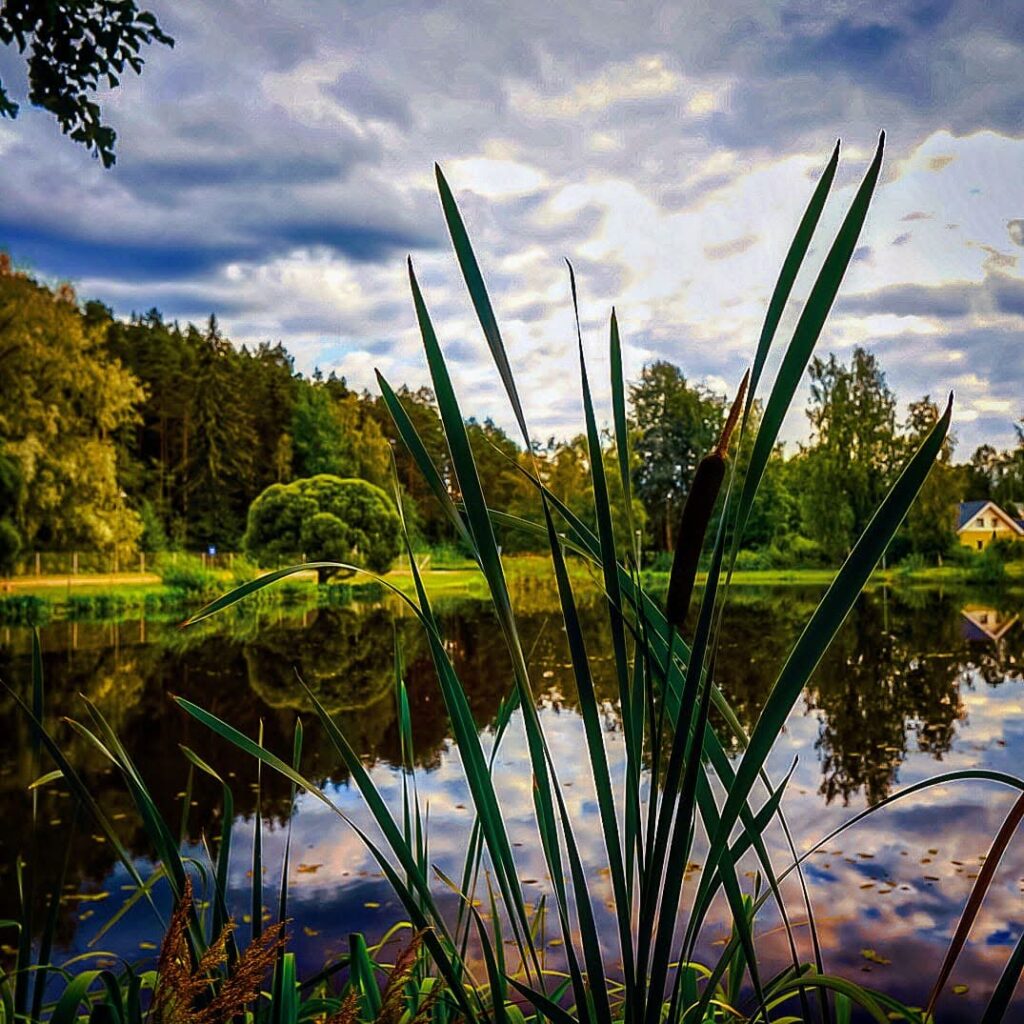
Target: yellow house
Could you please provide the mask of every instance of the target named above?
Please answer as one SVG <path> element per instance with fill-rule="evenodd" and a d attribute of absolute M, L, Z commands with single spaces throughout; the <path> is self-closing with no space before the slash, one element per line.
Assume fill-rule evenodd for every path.
<path fill-rule="evenodd" d="M 957 533 L 961 544 L 975 550 L 982 550 L 994 540 L 1024 540 L 1024 522 L 1013 517 L 992 501 L 983 500 L 960 503 Z"/>

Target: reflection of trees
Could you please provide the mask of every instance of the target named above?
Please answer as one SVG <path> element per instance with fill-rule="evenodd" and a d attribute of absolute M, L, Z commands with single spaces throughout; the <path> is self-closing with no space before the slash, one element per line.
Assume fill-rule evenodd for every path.
<path fill-rule="evenodd" d="M 963 627 L 961 594 L 944 595 L 930 590 L 908 590 L 904 593 L 874 592 L 862 596 L 819 666 L 805 699 L 807 712 L 816 714 L 821 725 L 817 744 L 822 764 L 821 792 L 829 802 L 838 797 L 845 802 L 862 789 L 869 803 L 887 795 L 910 748 L 941 758 L 950 748 L 964 712 L 959 690 L 975 672 L 991 686 L 1021 676 L 1024 663 L 1024 628 L 1014 628 L 996 643 L 971 639 Z M 789 588 L 752 599 L 739 592 L 726 615 L 716 677 L 744 726 L 750 729 L 793 643 L 812 612 L 817 595 Z M 1018 609 L 1006 606 L 1006 596 L 989 597 L 1005 616 Z M 723 725 L 721 735 L 732 742 Z"/>
<path fill-rule="evenodd" d="M 788 587 L 780 600 L 779 591 L 752 591 L 740 589 L 733 592 L 724 615 L 714 677 L 747 733 L 753 728 L 765 700 L 800 630 L 813 611 L 820 592 Z M 727 750 L 739 751 L 739 743 L 716 713 L 714 720 L 716 729 Z M 696 623 L 696 609 L 691 609 L 687 635 L 691 635 Z"/>
<path fill-rule="evenodd" d="M 861 598 L 816 673 L 807 704 L 817 712 L 822 727 L 816 747 L 821 751 L 823 776 L 821 791 L 829 802 L 839 795 L 845 802 L 862 787 L 869 803 L 887 796 L 907 752 L 911 732 L 916 734 L 917 747 L 940 758 L 950 748 L 956 723 L 964 714 L 958 691 L 959 664 L 949 655 L 956 645 L 957 606 L 934 594 L 927 607 L 909 615 L 884 606 L 894 598 L 874 595 Z"/>
<path fill-rule="evenodd" d="M 959 690 L 970 683 L 972 669 L 991 686 L 1020 675 L 1022 631 L 1016 628 L 997 643 L 973 639 L 961 614 L 962 596 L 910 591 L 906 597 L 901 594 L 863 597 L 817 674 L 810 702 L 822 712 L 823 792 L 830 799 L 839 794 L 846 800 L 861 786 L 870 802 L 887 794 L 913 737 L 917 749 L 941 759 L 953 741 L 957 722 L 965 716 Z"/>
<path fill-rule="evenodd" d="M 268 628 L 244 648 L 249 684 L 254 693 L 269 707 L 312 710 L 312 705 L 295 675 L 300 677 L 329 712 L 365 710 L 376 704 L 393 689 L 394 636 L 391 615 L 380 607 L 364 613 L 352 607 L 315 611 L 303 626 L 300 645 L 296 646 L 294 625 L 290 623 Z M 401 642 L 407 647 L 410 638 L 402 633 Z"/>
<path fill-rule="evenodd" d="M 358 752 L 370 761 L 397 764 L 401 755 L 393 695 L 393 644 L 396 631 L 404 651 L 416 760 L 425 769 L 439 764 L 450 731 L 430 652 L 418 621 L 401 605 L 380 603 L 292 613 L 278 609 L 214 620 L 183 634 L 170 625 L 125 623 L 119 627 L 57 624 L 42 630 L 48 720 L 70 759 L 112 819 L 125 848 L 139 856 L 150 852 L 123 785 L 99 752 L 60 720 L 65 715 L 85 720 L 82 692 L 106 715 L 143 775 L 163 816 L 176 828 L 188 771 L 179 744 L 194 748 L 232 784 L 238 814 L 248 817 L 254 809 L 255 764 L 175 707 L 169 694 L 183 695 L 253 737 L 263 725 L 266 746 L 287 758 L 297 714 L 302 714 L 306 732 L 302 770 L 316 780 L 345 778 L 338 758 L 307 706 L 293 672 L 298 669 Z M 909 748 L 944 756 L 962 716 L 961 687 L 978 677 L 992 684 L 1021 676 L 1024 663 L 1024 626 L 1018 625 L 997 642 L 981 642 L 963 629 L 958 596 L 910 590 L 895 597 L 874 593 L 862 598 L 819 668 L 806 698 L 806 710 L 818 716 L 824 798 L 848 800 L 861 789 L 872 802 L 887 793 Z M 814 609 L 819 592 L 787 588 L 761 593 L 737 588 L 726 613 L 715 677 L 749 730 L 796 638 Z M 487 729 L 512 687 L 511 665 L 501 632 L 488 603 L 446 599 L 435 606 L 449 656 L 466 690 L 477 726 Z M 576 708 L 576 690 L 555 593 L 545 580 L 528 578 L 513 588 L 520 632 L 536 696 L 555 707 Z M 0 816 L 19 825 L 30 820 L 30 729 L 9 698 L 0 691 L 0 722 L 6 741 L 0 753 Z M 617 693 L 605 605 L 596 590 L 578 586 L 579 609 L 599 699 L 611 707 Z M 70 802 L 55 791 L 40 795 L 43 832 L 35 857 L 42 878 L 60 871 Z M 102 881 L 115 863 L 109 844 L 95 842 L 92 824 L 84 822 L 72 842 L 72 879 Z M 220 787 L 197 772 L 187 832 L 193 840 L 219 830 Z M 16 852 L 28 853 L 20 828 L 0 832 L 0 918 L 17 916 L 13 868 Z M 30 673 L 28 631 L 0 650 L 0 676 L 28 695 Z M 289 783 L 274 772 L 263 772 L 263 813 L 272 824 L 289 814 Z M 69 939 L 75 923 L 69 912 L 61 921 L 61 935 Z"/>

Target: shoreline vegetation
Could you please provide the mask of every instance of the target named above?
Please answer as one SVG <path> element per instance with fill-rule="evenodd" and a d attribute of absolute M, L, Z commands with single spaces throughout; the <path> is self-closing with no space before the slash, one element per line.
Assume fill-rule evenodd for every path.
<path fill-rule="evenodd" d="M 164 580 L 156 573 L 83 574 L 76 576 L 55 575 L 17 578 L 5 582 L 6 589 L 0 593 L 0 625 L 33 625 L 68 619 L 109 619 L 131 614 L 180 615 L 198 610 L 208 598 L 224 592 L 236 582 L 228 571 L 211 572 L 209 585 L 185 587 Z M 1024 562 L 1009 562 L 997 580 L 981 579 L 972 567 L 963 565 L 875 567 L 865 589 L 887 586 L 894 589 L 948 587 L 986 594 L 1024 592 Z M 290 576 L 283 584 L 261 591 L 260 600 L 271 605 L 330 605 L 383 596 L 383 588 L 370 577 L 354 576 L 319 585 L 315 570 Z M 421 567 L 421 579 L 429 596 L 487 600 L 486 579 L 476 566 L 469 562 Z M 825 587 L 835 579 L 836 571 L 822 568 L 781 568 L 777 569 L 736 569 L 730 583 L 738 588 Z M 509 585 L 552 585 L 543 556 L 517 554 L 502 559 Z M 415 580 L 407 564 L 391 569 L 384 578 L 408 596 L 415 596 Z M 577 559 L 569 563 L 570 575 L 575 585 L 600 587 L 600 580 L 591 567 Z M 641 573 L 645 588 L 656 594 L 668 589 L 669 572 L 651 569 Z M 707 581 L 707 571 L 699 571 L 695 585 L 702 589 Z"/>

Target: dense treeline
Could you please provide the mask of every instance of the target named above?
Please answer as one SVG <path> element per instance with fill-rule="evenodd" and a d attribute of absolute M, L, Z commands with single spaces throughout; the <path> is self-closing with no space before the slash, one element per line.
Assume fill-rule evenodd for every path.
<path fill-rule="evenodd" d="M 202 327 L 165 321 L 156 309 L 123 322 L 97 301 L 81 304 L 69 286 L 52 289 L 15 269 L 0 255 L 0 550 L 66 550 L 239 548 L 251 502 L 268 486 L 322 474 L 365 480 L 392 493 L 391 447 L 406 510 L 417 544 L 436 547 L 455 543 L 441 511 L 400 442 L 381 398 L 349 388 L 343 377 L 297 374 L 292 357 L 280 343 L 237 347 L 222 335 L 214 316 Z M 810 438 L 785 458 L 780 445 L 769 463 L 746 537 L 750 565 L 832 563 L 848 551 L 908 454 L 939 414 L 928 395 L 910 405 L 903 418 L 875 356 L 856 348 L 848 365 L 833 356 L 811 362 Z M 667 551 L 693 469 L 722 429 L 725 400 L 690 380 L 673 364 L 661 361 L 646 366 L 630 388 L 634 518 L 648 552 Z M 1011 508 L 1024 499 L 1024 430 L 1018 429 L 1017 447 L 1003 453 L 984 445 L 964 465 L 953 464 L 953 442 L 948 443 L 894 546 L 893 557 L 915 554 L 934 562 L 954 545 L 955 502 L 988 496 Z M 549 487 L 583 519 L 594 522 L 587 439 L 550 440 L 527 454 L 493 421 L 470 421 L 467 427 L 490 505 L 537 522 L 537 495 L 520 470 L 538 468 Z M 400 388 L 398 395 L 445 480 L 454 478 L 441 424 L 431 390 Z M 610 439 L 605 437 L 605 456 L 621 543 L 627 519 Z M 524 531 L 505 531 L 505 550 L 540 549 L 544 543 Z M 736 450 L 741 466 L 749 456 L 748 442 Z"/>

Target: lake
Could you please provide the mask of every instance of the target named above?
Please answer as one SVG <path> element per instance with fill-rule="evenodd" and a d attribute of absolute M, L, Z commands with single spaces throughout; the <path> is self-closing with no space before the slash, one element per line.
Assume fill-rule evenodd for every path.
<path fill-rule="evenodd" d="M 231 781 L 237 818 L 231 865 L 236 917 L 244 917 L 255 801 L 255 767 L 178 709 L 169 696 L 184 695 L 254 737 L 262 724 L 266 745 L 288 759 L 297 715 L 307 728 L 302 766 L 359 822 L 369 820 L 294 679 L 297 670 L 332 713 L 396 810 L 401 804 L 401 754 L 393 691 L 394 643 L 399 638 L 406 665 L 420 798 L 429 805 L 430 860 L 458 877 L 473 814 L 426 645 L 415 619 L 397 603 L 379 599 L 319 610 L 247 609 L 181 632 L 172 621 L 62 622 L 41 628 L 48 722 L 146 874 L 153 869 L 145 838 L 121 779 L 62 716 L 84 719 L 83 693 L 107 715 L 169 821 L 182 821 L 185 849 L 202 858 L 202 837 L 219 835 L 220 789 L 197 772 L 186 810 L 187 744 Z M 799 849 L 808 845 L 863 807 L 938 771 L 978 766 L 1024 774 L 1024 599 L 1018 596 L 885 588 L 862 597 L 786 725 L 768 766 L 777 779 L 799 758 L 784 804 Z M 883 810 L 842 836 L 809 862 L 807 876 L 829 967 L 910 1001 L 922 1002 L 991 839 L 1013 801 L 1013 793 L 990 784 L 968 783 L 938 788 Z M 376 938 L 404 914 L 370 856 L 347 826 L 316 801 L 300 796 L 291 823 L 290 911 L 294 948 L 307 971 L 347 948 L 350 931 Z M 539 581 L 526 581 L 513 592 L 541 712 L 586 862 L 595 866 L 594 901 L 600 917 L 609 898 L 592 788 L 582 767 L 582 727 L 555 593 Z M 84 952 L 131 887 L 111 848 L 89 820 L 78 822 L 68 847 L 70 799 L 51 786 L 40 797 L 42 829 L 34 860 L 46 879 L 59 873 L 68 848 L 70 887 L 62 904 L 58 931 L 61 957 Z M 789 587 L 770 590 L 736 588 L 727 616 L 716 676 L 746 726 L 750 728 L 789 650 L 821 592 Z M 974 1020 L 1024 926 L 1024 844 L 1014 841 L 1002 862 L 978 924 L 952 978 L 968 991 L 944 997 L 942 1020 Z M 501 637 L 487 603 L 450 598 L 436 603 L 448 646 L 480 729 L 488 732 L 512 679 Z M 0 694 L 0 802 L 6 826 L 0 835 L 0 918 L 18 917 L 13 865 L 19 851 L 27 856 L 31 772 L 29 730 L 9 696 Z M 503 741 L 497 767 L 498 789 L 529 899 L 545 890 L 543 858 L 535 835 L 526 742 L 516 722 Z M 596 592 L 580 598 L 613 769 L 621 777 L 622 756 L 604 610 Z M 274 908 L 289 814 L 289 783 L 267 770 L 263 776 L 265 904 Z M 154 958 L 158 934 L 152 911 L 140 904 L 91 948 L 135 959 Z M 0 627 L 0 678 L 27 697 L 30 689 L 29 630 Z M 767 961 L 784 959 L 781 933 L 764 935 Z M 782 859 L 782 837 L 772 832 L 772 845 Z M 768 915 L 761 923 L 767 933 L 778 923 Z M 726 934 L 705 935 L 707 949 Z"/>

